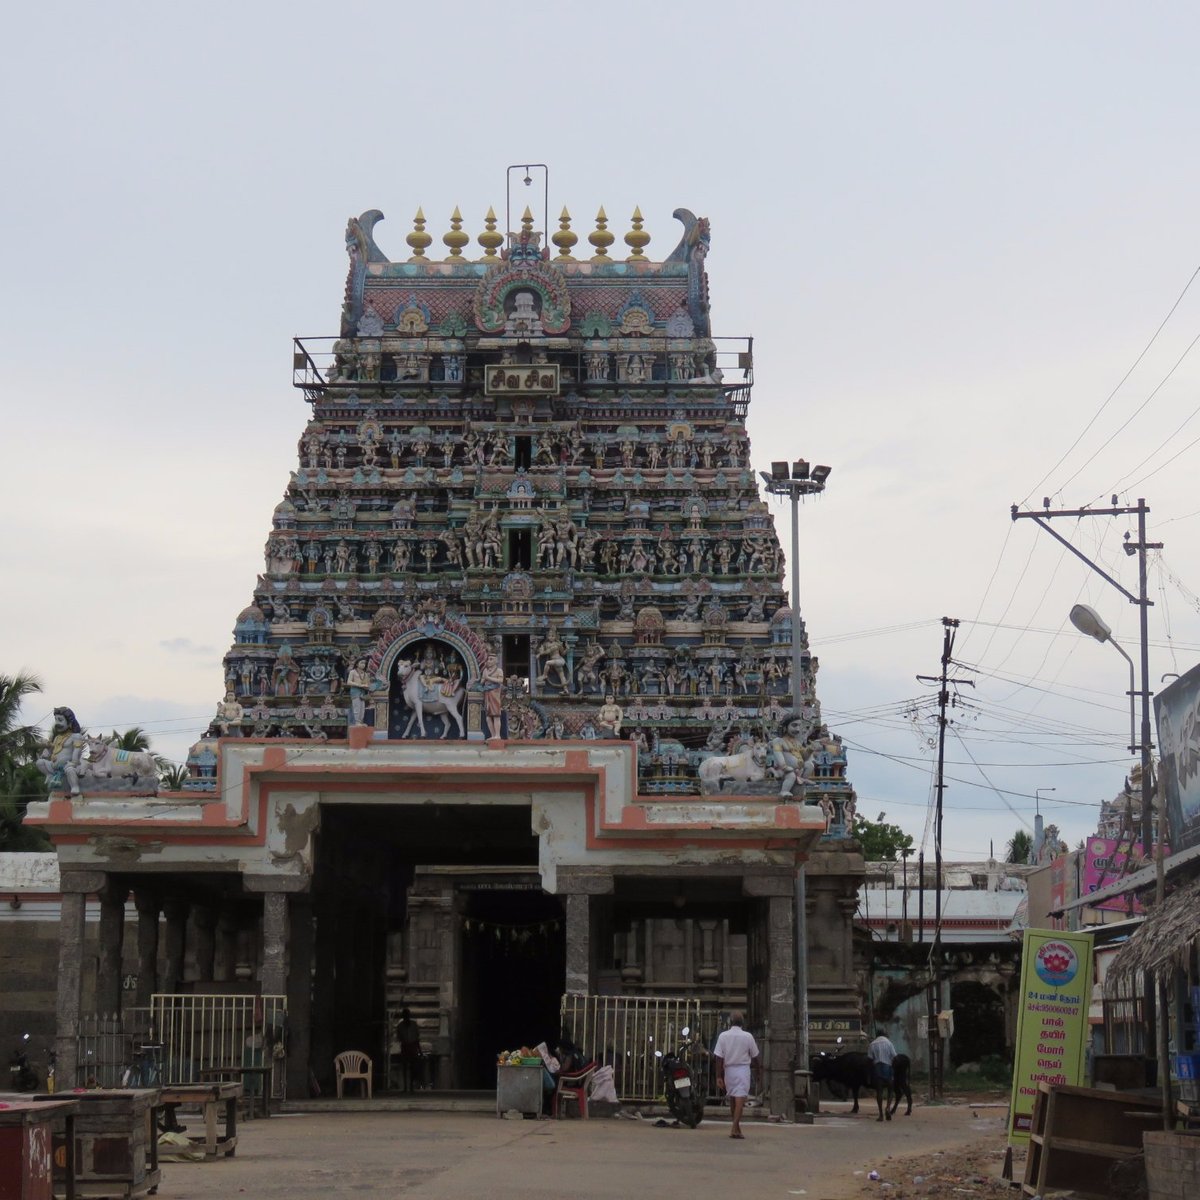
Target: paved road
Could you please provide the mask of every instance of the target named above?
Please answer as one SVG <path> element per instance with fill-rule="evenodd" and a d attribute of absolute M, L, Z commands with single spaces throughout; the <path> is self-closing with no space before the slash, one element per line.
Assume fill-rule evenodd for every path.
<path fill-rule="evenodd" d="M 208 1164 L 166 1163 L 159 1196 L 181 1200 L 223 1200 L 240 1196 L 302 1200 L 329 1196 L 410 1197 L 425 1200 L 620 1200 L 643 1196 L 663 1200 L 747 1200 L 804 1195 L 810 1200 L 836 1200 L 861 1188 L 863 1173 L 895 1157 L 1003 1139 L 1003 1109 L 915 1108 L 913 1117 L 879 1125 L 872 1116 L 822 1115 L 812 1127 L 747 1122 L 745 1141 L 731 1141 L 724 1119 L 707 1120 L 696 1130 L 656 1127 L 653 1122 L 618 1119 L 519 1121 L 472 1114 L 386 1113 L 285 1115 L 243 1124 L 236 1157 Z"/>

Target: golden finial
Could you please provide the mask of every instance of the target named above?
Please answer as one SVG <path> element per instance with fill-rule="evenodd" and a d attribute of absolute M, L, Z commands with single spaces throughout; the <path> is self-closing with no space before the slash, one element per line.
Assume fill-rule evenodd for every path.
<path fill-rule="evenodd" d="M 503 244 L 503 235 L 496 230 L 496 218 L 493 208 L 489 207 L 485 219 L 485 230 L 478 235 L 477 241 L 484 250 L 484 256 L 478 261 L 491 264 L 498 263 L 502 261 L 495 251 Z"/>
<path fill-rule="evenodd" d="M 554 261 L 575 261 L 571 252 L 574 246 L 578 241 L 578 235 L 570 229 L 570 214 L 564 205 L 559 219 L 561 228 L 552 235 L 551 241 L 560 250 Z"/>
<path fill-rule="evenodd" d="M 532 237 L 533 231 L 533 214 L 527 204 L 522 215 L 522 236 L 527 240 Z"/>
<path fill-rule="evenodd" d="M 632 216 L 632 229 L 624 235 L 624 242 L 631 247 L 632 252 L 626 262 L 647 262 L 643 249 L 651 241 L 651 236 L 642 229 L 643 219 L 640 208 L 635 206 Z"/>
<path fill-rule="evenodd" d="M 456 205 L 451 218 L 451 229 L 443 236 L 442 241 L 451 250 L 447 262 L 463 262 L 462 248 L 470 242 L 469 234 L 461 230 L 462 220 L 459 208 Z"/>
<path fill-rule="evenodd" d="M 596 220 L 596 229 L 588 235 L 588 241 L 595 248 L 596 252 L 591 261 L 595 263 L 602 263 L 610 261 L 607 256 L 607 247 L 612 244 L 615 239 L 613 234 L 607 230 L 607 218 L 603 206 L 598 209 Z"/>
<path fill-rule="evenodd" d="M 414 251 L 408 262 L 417 262 L 425 260 L 425 250 L 432 242 L 432 236 L 424 230 L 426 219 L 420 206 L 414 216 L 414 230 L 407 235 L 405 240 Z"/>

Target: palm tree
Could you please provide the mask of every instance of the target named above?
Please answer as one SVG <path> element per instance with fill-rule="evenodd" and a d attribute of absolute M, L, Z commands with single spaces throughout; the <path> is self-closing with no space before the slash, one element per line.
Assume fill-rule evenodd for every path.
<path fill-rule="evenodd" d="M 1008 842 L 1006 862 L 1012 864 L 1025 864 L 1029 862 L 1033 846 L 1032 836 L 1024 830 L 1018 830 Z"/>
<path fill-rule="evenodd" d="M 135 752 L 150 751 L 150 737 L 140 726 L 134 726 L 120 733 L 114 729 L 109 739 L 114 749 Z"/>
<path fill-rule="evenodd" d="M 133 726 L 123 732 L 112 731 L 109 740 L 115 750 L 134 752 L 147 752 L 151 753 L 161 778 L 164 773 L 174 766 L 169 760 L 151 750 L 151 736 L 139 726 Z"/>
<path fill-rule="evenodd" d="M 46 793 L 45 778 L 33 763 L 19 764 L 9 758 L 0 758 L 0 850 L 14 852 L 46 851 L 54 848 L 43 830 L 24 826 L 23 820 L 29 802 L 45 799 Z"/>
<path fill-rule="evenodd" d="M 164 759 L 159 761 L 164 765 L 160 765 L 159 782 L 162 789 L 168 791 L 183 791 L 185 781 L 190 778 L 186 765 L 177 765 Z"/>
<path fill-rule="evenodd" d="M 36 676 L 26 672 L 18 672 L 12 676 L 0 674 L 0 758 L 25 763 L 37 758 L 42 740 L 42 736 L 36 727 L 19 724 L 20 711 L 25 697 L 42 692 L 42 684 Z"/>
<path fill-rule="evenodd" d="M 24 812 L 31 801 L 43 799 L 46 794 L 45 778 L 34 764 L 43 739 L 36 727 L 18 723 L 23 698 L 41 692 L 41 682 L 34 676 L 23 671 L 13 675 L 0 675 L 0 849 L 10 851 L 46 850 L 52 847 L 43 831 L 23 827 Z"/>

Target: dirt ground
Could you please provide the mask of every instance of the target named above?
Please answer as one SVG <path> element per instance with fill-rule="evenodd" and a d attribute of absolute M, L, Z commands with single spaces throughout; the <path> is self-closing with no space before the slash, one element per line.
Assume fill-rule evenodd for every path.
<path fill-rule="evenodd" d="M 1002 1178 L 1007 1146 L 1006 1128 L 1008 1092 L 947 1096 L 947 1105 L 972 1112 L 974 1120 L 983 1122 L 980 1136 L 957 1148 L 889 1157 L 874 1169 L 878 1179 L 856 1173 L 857 1186 L 846 1195 L 857 1200 L 862 1197 L 892 1200 L 961 1200 L 965 1196 L 1004 1196 L 1014 1185 Z M 1019 1186 L 1024 1170 L 1024 1149 L 1019 1147 L 1013 1150 L 1012 1177 Z"/>
<path fill-rule="evenodd" d="M 999 1185 L 975 1183 L 976 1178 L 997 1178 L 1003 1153 L 1005 1107 L 982 1108 L 963 1103 L 929 1106 L 918 1104 L 912 1116 L 878 1124 L 872 1111 L 849 1116 L 849 1105 L 830 1104 L 813 1125 L 789 1125 L 756 1118 L 744 1121 L 745 1141 L 730 1140 L 727 1112 L 714 1109 L 697 1130 L 678 1129 L 652 1119 L 506 1120 L 476 1113 L 303 1113 L 244 1124 L 236 1157 L 211 1163 L 166 1163 L 159 1196 L 176 1200 L 226 1200 L 240 1196 L 302 1200 L 345 1195 L 433 1200 L 623 1200 L 633 1196 L 694 1200 L 697 1196 L 826 1200 L 915 1197 L 961 1200 L 968 1194 L 1000 1196 Z M 871 1169 L 881 1173 L 879 1182 L 867 1179 Z"/>

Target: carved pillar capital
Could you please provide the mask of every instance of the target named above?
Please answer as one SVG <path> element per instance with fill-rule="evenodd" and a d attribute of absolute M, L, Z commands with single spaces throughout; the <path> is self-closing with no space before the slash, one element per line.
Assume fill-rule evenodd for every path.
<path fill-rule="evenodd" d="M 104 888 L 108 880 L 107 873 L 99 870 L 74 868 L 60 868 L 59 891 L 65 893 L 99 894 Z"/>

